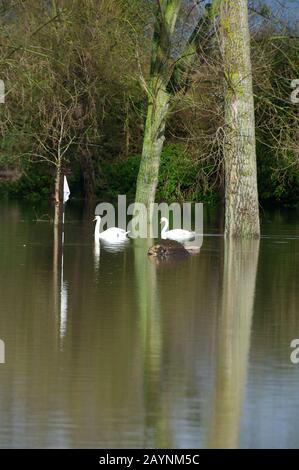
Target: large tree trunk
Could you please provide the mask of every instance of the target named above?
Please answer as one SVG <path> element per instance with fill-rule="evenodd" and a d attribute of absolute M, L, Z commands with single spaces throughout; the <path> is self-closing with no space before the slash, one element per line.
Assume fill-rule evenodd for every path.
<path fill-rule="evenodd" d="M 148 96 L 148 106 L 140 168 L 137 181 L 136 196 L 136 202 L 145 204 L 148 210 L 154 201 L 158 179 L 160 160 L 164 139 L 164 135 L 166 120 L 170 97 L 170 93 L 167 89 L 171 76 L 173 68 L 173 61 L 170 56 L 171 50 L 171 43 L 176 22 L 181 3 L 181 0 L 160 0 L 158 10 L 153 40 L 150 83 L 147 90 Z M 149 212 L 150 219 L 152 214 Z"/>
<path fill-rule="evenodd" d="M 247 237 L 258 237 L 260 233 L 256 166 L 255 129 L 254 109 L 250 52 L 250 37 L 248 21 L 248 5 L 247 0 L 221 0 L 221 17 L 220 30 L 224 65 L 225 83 L 225 133 L 224 150 L 225 172 L 225 235 L 230 238 Z"/>
<path fill-rule="evenodd" d="M 148 209 L 154 201 L 158 181 L 160 158 L 165 138 L 164 135 L 166 120 L 170 97 L 168 93 L 163 89 L 163 85 L 157 80 L 152 80 L 151 87 L 150 85 L 152 98 L 149 100 L 148 107 L 143 144 L 142 156 L 140 166 L 137 182 L 136 197 L 136 201 L 144 204 Z"/>

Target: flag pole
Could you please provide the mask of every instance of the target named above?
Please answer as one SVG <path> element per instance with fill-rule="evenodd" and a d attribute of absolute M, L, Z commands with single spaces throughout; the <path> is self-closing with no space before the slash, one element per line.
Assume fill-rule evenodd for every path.
<path fill-rule="evenodd" d="M 65 334 L 67 319 L 67 292 L 64 285 L 64 254 L 65 224 L 65 207 L 70 195 L 70 191 L 66 176 L 64 174 L 63 181 L 63 187 L 62 210 L 62 216 L 61 239 L 61 260 L 60 293 L 60 335 L 61 341 Z"/>

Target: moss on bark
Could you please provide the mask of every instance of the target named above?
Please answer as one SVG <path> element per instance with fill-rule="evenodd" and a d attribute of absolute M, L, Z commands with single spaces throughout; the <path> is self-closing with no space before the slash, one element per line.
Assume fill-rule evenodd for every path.
<path fill-rule="evenodd" d="M 225 172 L 225 235 L 230 238 L 251 237 L 258 237 L 260 233 L 257 183 L 255 137 L 255 125 L 250 52 L 250 39 L 248 21 L 248 7 L 247 0 L 222 0 L 221 7 L 220 30 L 221 35 L 225 83 L 225 131 L 224 150 Z"/>

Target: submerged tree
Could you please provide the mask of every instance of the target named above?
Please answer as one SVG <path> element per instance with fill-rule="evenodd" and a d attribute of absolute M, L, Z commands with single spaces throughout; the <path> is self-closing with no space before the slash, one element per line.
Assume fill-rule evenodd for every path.
<path fill-rule="evenodd" d="M 257 183 L 256 160 L 255 124 L 250 51 L 250 38 L 248 20 L 248 7 L 247 0 L 222 0 L 220 4 L 220 34 L 222 46 L 224 74 L 225 78 L 225 128 L 224 151 L 225 175 L 225 235 L 230 238 L 245 237 L 258 237 L 260 233 Z"/>
<path fill-rule="evenodd" d="M 209 429 L 208 448 L 237 448 L 240 424 L 240 419 L 249 359 L 251 329 L 254 306 L 255 291 L 259 252 L 259 240 L 242 240 L 228 240 L 224 248 L 224 253 L 222 281 L 222 298 L 219 304 L 220 309 L 218 319 L 219 325 L 216 352 L 216 373 L 212 412 Z"/>
<path fill-rule="evenodd" d="M 151 63 L 150 78 L 149 84 L 147 88 L 148 100 L 148 105 L 143 144 L 142 156 L 140 166 L 137 182 L 136 195 L 136 202 L 145 204 L 147 208 L 154 202 L 158 178 L 160 158 L 165 137 L 164 136 L 165 127 L 170 98 L 170 94 L 167 88 L 170 80 L 173 69 L 171 63 L 171 48 L 173 36 L 178 15 L 181 4 L 181 0 L 162 0 L 158 2 L 158 8 L 153 39 Z"/>
<path fill-rule="evenodd" d="M 211 17 L 211 3 L 206 6 L 202 15 L 198 15 L 197 3 L 188 4 L 188 11 L 184 13 L 182 8 L 184 2 L 180 0 L 159 0 L 152 43 L 150 75 L 148 84 L 143 83 L 147 93 L 148 101 L 147 115 L 145 127 L 141 160 L 138 176 L 135 201 L 144 204 L 148 210 L 148 222 L 152 219 L 151 205 L 154 201 L 158 182 L 160 159 L 165 137 L 165 128 L 170 104 L 173 98 L 185 94 L 192 84 L 192 74 L 194 70 L 194 65 L 199 54 L 198 44 L 203 37 L 208 38 Z M 189 22 L 194 11 L 197 19 Z"/>

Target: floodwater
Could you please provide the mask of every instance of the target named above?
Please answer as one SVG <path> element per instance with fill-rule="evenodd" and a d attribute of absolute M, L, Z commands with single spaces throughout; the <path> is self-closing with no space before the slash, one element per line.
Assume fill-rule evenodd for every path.
<path fill-rule="evenodd" d="M 0 337 L 5 343 L 5 364 L 0 364 L 0 447 L 127 448 L 149 447 L 160 448 L 264 448 L 299 447 L 299 366 L 290 361 L 292 339 L 299 338 L 299 212 L 278 210 L 262 213 L 263 236 L 260 242 L 224 244 L 219 228 L 219 211 L 205 209 L 203 246 L 200 253 L 178 263 L 157 265 L 147 259 L 145 242 L 131 242 L 120 251 L 94 247 L 92 217 L 68 203 L 63 256 L 63 276 L 61 276 L 61 253 L 54 242 L 53 227 L 44 215 L 48 211 L 18 203 L 0 203 Z"/>

